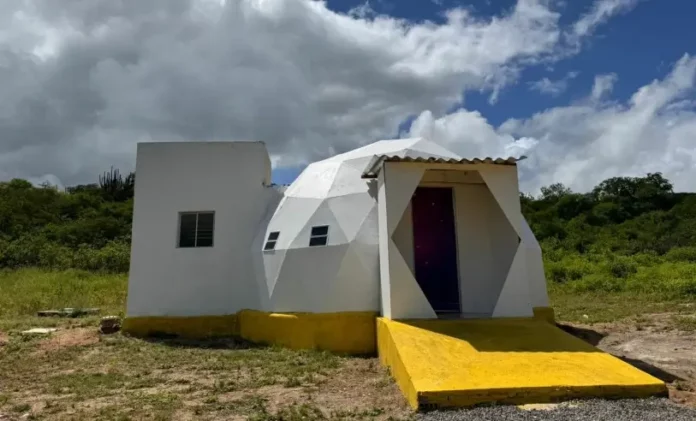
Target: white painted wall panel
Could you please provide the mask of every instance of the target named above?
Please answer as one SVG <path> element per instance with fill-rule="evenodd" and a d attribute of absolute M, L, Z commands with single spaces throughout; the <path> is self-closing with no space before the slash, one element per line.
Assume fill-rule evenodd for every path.
<path fill-rule="evenodd" d="M 419 184 L 424 172 L 424 168 L 395 163 L 397 164 L 387 162 L 384 165 L 383 173 L 385 173 L 386 183 L 388 187 L 386 191 L 387 208 L 388 216 L 387 221 L 388 231 L 391 235 L 400 221 L 403 214 L 410 202 L 413 194 Z"/>
<path fill-rule="evenodd" d="M 394 242 L 390 240 L 389 245 L 389 258 L 390 280 L 391 302 L 391 316 L 395 319 L 430 319 L 437 318 L 436 314 L 400 253 Z"/>
<path fill-rule="evenodd" d="M 526 271 L 526 256 L 522 247 L 520 247 L 514 257 L 513 262 L 502 290 L 500 294 L 493 313 L 493 317 L 533 317 L 533 312 L 530 297 Z"/>
<path fill-rule="evenodd" d="M 491 314 L 497 297 L 496 287 L 501 286 L 504 278 L 496 280 L 494 274 L 496 264 L 490 231 L 491 198 L 486 186 L 481 184 L 470 184 L 468 185 L 458 185 L 454 188 L 459 266 L 460 289 L 462 313 L 477 314 Z M 491 304 L 491 297 L 494 293 L 495 295 Z"/>
<path fill-rule="evenodd" d="M 412 274 L 415 274 L 414 238 L 412 214 L 412 203 L 409 202 L 392 236 L 394 242 Z"/>
<path fill-rule="evenodd" d="M 385 179 L 385 172 L 381 171 L 378 176 L 378 197 L 377 201 L 378 215 L 378 233 L 380 278 L 380 307 L 381 315 L 386 318 L 393 319 L 392 304 L 391 275 L 389 261 L 389 248 L 392 241 L 390 235 L 387 223 L 388 218 L 387 205 L 387 187 Z"/>
<path fill-rule="evenodd" d="M 256 142 L 182 142 L 178 143 L 140 143 L 137 152 L 132 244 L 127 309 L 127 316 L 191 316 L 235 313 L 238 309 L 259 307 L 259 302 L 250 246 L 253 242 L 267 205 L 278 192 L 264 185 L 270 182 L 270 161 L 264 144 Z M 179 211 L 215 211 L 214 246 L 205 248 L 177 248 Z"/>
<path fill-rule="evenodd" d="M 523 217 L 522 222 L 523 233 L 522 244 L 526 253 L 526 266 L 529 285 L 531 303 L 533 307 L 549 307 L 549 301 L 543 263 L 542 253 L 541 248 L 526 220 Z"/>

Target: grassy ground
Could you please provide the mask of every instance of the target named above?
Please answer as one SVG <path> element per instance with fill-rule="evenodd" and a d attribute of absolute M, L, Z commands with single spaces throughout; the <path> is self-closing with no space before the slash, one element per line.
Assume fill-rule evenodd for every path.
<path fill-rule="evenodd" d="M 412 417 L 400 392 L 376 358 L 346 358 L 319 352 L 299 352 L 276 348 L 258 347 L 232 340 L 193 342 L 174 340 L 142 340 L 118 334 L 102 335 L 97 334 L 98 317 L 68 319 L 40 318 L 33 316 L 37 310 L 70 307 L 100 307 L 102 315 L 124 313 L 127 275 L 102 275 L 79 271 L 47 272 L 42 270 L 0 271 L 0 417 L 61 420 L 195 419 L 310 420 L 333 419 L 359 420 L 368 419 L 407 419 Z M 670 320 L 674 328 L 689 332 L 696 330 L 693 301 L 653 293 L 580 291 L 562 285 L 549 288 L 559 320 L 590 323 L 635 317 L 652 312 L 671 312 Z M 61 328 L 49 337 L 27 336 L 20 331 L 39 326 Z"/>
<path fill-rule="evenodd" d="M 100 307 L 103 314 L 119 314 L 123 312 L 127 279 L 126 275 L 100 275 L 77 271 L 55 272 L 28 269 L 0 274 L 0 414 L 18 418 L 29 413 L 29 419 L 74 420 L 96 419 L 113 420 L 217 419 L 297 420 L 343 419 L 347 420 L 406 419 L 412 416 L 400 392 L 376 358 L 346 358 L 327 353 L 306 351 L 300 352 L 270 347 L 257 347 L 230 339 L 201 342 L 174 340 L 142 340 L 118 334 L 101 336 L 97 331 L 98 317 L 69 319 L 59 318 L 39 318 L 32 315 L 38 310 L 71 307 Z M 21 330 L 36 326 L 61 328 L 49 337 L 22 335 Z"/>
<path fill-rule="evenodd" d="M 47 339 L 32 338 L 11 334 L 7 343 L 0 352 L 1 373 L 0 412 L 20 415 L 28 413 L 35 419 L 102 419 L 109 420 L 146 419 L 226 419 L 245 418 L 257 420 L 383 419 L 389 416 L 408 417 L 408 412 L 399 392 L 375 359 L 353 359 L 317 352 L 297 352 L 274 348 L 258 348 L 230 340 L 199 343 L 183 341 L 145 341 L 119 335 L 99 336 L 94 328 L 78 328 L 60 330 Z"/>
<path fill-rule="evenodd" d="M 656 294 L 646 294 L 631 292 L 612 293 L 600 292 L 594 292 L 580 293 L 556 287 L 549 290 L 550 297 L 558 321 L 593 323 L 611 322 L 623 319 L 635 318 L 645 314 L 660 313 L 674 313 L 674 322 L 689 330 L 693 330 L 688 322 L 684 322 L 686 316 L 696 314 L 696 300 L 692 298 L 669 298 Z"/>

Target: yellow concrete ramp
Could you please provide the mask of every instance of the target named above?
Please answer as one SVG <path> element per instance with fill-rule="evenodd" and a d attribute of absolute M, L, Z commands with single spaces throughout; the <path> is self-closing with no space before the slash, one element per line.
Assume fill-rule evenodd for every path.
<path fill-rule="evenodd" d="M 381 318 L 377 320 L 378 347 L 380 359 L 390 370 L 413 409 L 431 409 L 445 407 L 463 407 L 492 402 L 514 404 L 543 403 L 573 398 L 594 397 L 641 397 L 666 394 L 667 390 L 663 382 L 600 350 L 546 322 L 535 319 L 396 321 Z"/>

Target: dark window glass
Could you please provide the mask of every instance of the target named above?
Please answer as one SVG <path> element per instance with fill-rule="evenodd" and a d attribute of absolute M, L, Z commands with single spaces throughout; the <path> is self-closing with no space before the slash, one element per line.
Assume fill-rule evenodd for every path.
<path fill-rule="evenodd" d="M 199 213 L 198 216 L 197 234 L 196 241 L 196 247 L 213 247 L 214 214 L 213 213 Z"/>
<path fill-rule="evenodd" d="M 267 241 L 264 246 L 264 251 L 274 250 L 276 246 L 277 241 L 279 237 L 279 232 L 275 231 L 277 232 L 273 232 L 269 233 Z"/>
<path fill-rule="evenodd" d="M 311 236 L 324 236 L 328 235 L 328 226 L 316 226 L 311 228 Z"/>
<path fill-rule="evenodd" d="M 190 247 L 213 247 L 214 221 L 214 212 L 200 212 L 198 213 L 184 213 L 180 214 L 179 239 L 179 247 L 185 248 Z"/>
<path fill-rule="evenodd" d="M 196 224 L 197 214 L 181 214 L 180 217 L 179 242 L 179 247 L 195 247 L 196 228 Z"/>
<path fill-rule="evenodd" d="M 327 237 L 325 236 L 321 236 L 317 237 L 310 237 L 309 247 L 310 246 L 325 246 L 327 243 Z"/>
<path fill-rule="evenodd" d="M 316 226 L 312 227 L 310 237 L 309 246 L 322 246 L 327 245 L 328 239 L 328 226 Z"/>

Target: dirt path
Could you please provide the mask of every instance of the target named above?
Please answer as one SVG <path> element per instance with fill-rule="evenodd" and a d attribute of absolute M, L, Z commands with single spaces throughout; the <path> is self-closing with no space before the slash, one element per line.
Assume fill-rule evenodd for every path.
<path fill-rule="evenodd" d="M 696 408 L 696 332 L 680 330 L 675 325 L 675 317 L 683 317 L 670 314 L 651 314 L 617 322 L 588 325 L 576 323 L 559 323 L 560 327 L 605 351 L 610 353 L 666 382 L 670 392 L 670 398 L 675 402 Z"/>

